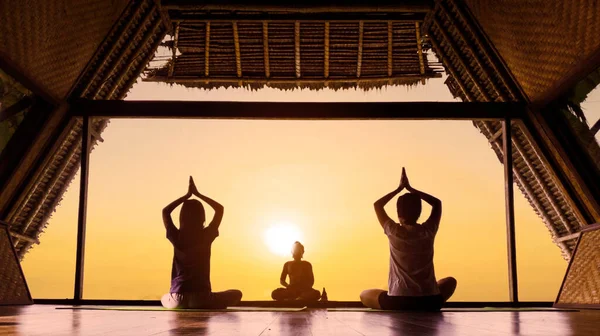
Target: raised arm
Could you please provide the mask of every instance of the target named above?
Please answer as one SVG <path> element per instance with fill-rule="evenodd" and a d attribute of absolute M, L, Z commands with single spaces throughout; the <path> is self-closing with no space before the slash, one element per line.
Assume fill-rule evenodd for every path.
<path fill-rule="evenodd" d="M 374 207 L 376 214 L 382 228 L 386 222 L 391 221 L 391 218 L 387 214 L 384 208 L 387 203 L 398 194 L 405 188 L 405 180 L 406 180 L 404 167 L 403 170 L 401 180 L 399 187 L 393 191 L 387 194 L 378 200 L 374 203 Z"/>
<path fill-rule="evenodd" d="M 180 205 L 186 200 L 191 197 L 192 193 L 191 189 L 189 189 L 187 194 L 179 198 L 172 202 L 168 205 L 162 210 L 162 216 L 165 227 L 168 230 L 172 229 L 176 229 L 172 220 L 171 215 L 172 211 Z"/>
<path fill-rule="evenodd" d="M 217 229 L 221 223 L 223 216 L 224 212 L 224 208 L 221 204 L 210 198 L 206 196 L 199 193 L 195 185 L 192 177 L 190 175 L 190 186 L 192 193 L 213 208 L 215 212 L 214 216 L 212 220 L 208 226 L 212 228 Z"/>
<path fill-rule="evenodd" d="M 287 288 L 289 285 L 286 281 L 288 273 L 287 272 L 287 262 L 286 262 L 283 267 L 283 269 L 280 278 L 280 283 L 282 286 Z"/>

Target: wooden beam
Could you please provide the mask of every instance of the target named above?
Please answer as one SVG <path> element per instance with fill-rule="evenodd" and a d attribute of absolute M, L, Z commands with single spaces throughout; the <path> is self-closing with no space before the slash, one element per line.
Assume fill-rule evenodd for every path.
<path fill-rule="evenodd" d="M 249 14 L 236 12 L 215 14 L 209 13 L 190 13 L 180 12 L 170 14 L 172 22 L 196 23 L 213 22 L 230 22 L 234 21 L 243 22 L 269 21 L 274 22 L 291 22 L 300 21 L 317 22 L 328 21 L 349 22 L 353 21 L 386 22 L 391 21 L 412 23 L 410 22 L 423 22 L 425 14 L 421 13 L 387 13 L 383 12 L 375 13 L 293 13 L 255 13 Z"/>
<path fill-rule="evenodd" d="M 580 232 L 575 232 L 577 233 L 574 233 L 560 237 L 555 240 L 558 242 L 563 242 L 574 239 L 578 238 L 580 236 Z"/>
<path fill-rule="evenodd" d="M 38 244 L 40 243 L 38 239 L 34 239 L 27 236 L 25 236 L 11 230 L 12 225 L 10 223 L 0 220 L 0 228 L 2 228 L 2 226 L 5 226 L 10 235 L 15 238 L 26 241 L 29 243 L 34 244 Z M 15 246 L 16 248 L 17 243 L 13 241 L 13 246 Z"/>
<path fill-rule="evenodd" d="M 172 77 L 173 76 L 177 50 L 178 44 L 179 33 L 180 25 L 179 23 L 175 23 L 175 29 L 173 45 L 172 54 L 172 60 L 170 64 L 169 63 L 168 77 Z"/>
<path fill-rule="evenodd" d="M 387 61 L 387 65 L 388 75 L 390 78 L 393 74 L 393 25 L 391 21 L 387 21 L 388 35 L 388 44 Z"/>
<path fill-rule="evenodd" d="M 300 78 L 301 76 L 301 64 L 300 43 L 300 23 L 299 21 L 295 21 L 294 25 L 295 29 L 294 37 L 295 45 L 295 68 L 296 78 Z"/>
<path fill-rule="evenodd" d="M 236 69 L 237 77 L 240 78 L 242 77 L 241 56 L 239 38 L 237 22 L 233 20 L 232 24 L 233 32 L 234 45 L 236 64 Z"/>
<path fill-rule="evenodd" d="M 359 21 L 359 35 L 358 46 L 357 67 L 357 78 L 360 78 L 361 74 L 362 66 L 363 43 L 364 25 L 364 21 Z"/>
<path fill-rule="evenodd" d="M 161 0 L 162 7 L 171 10 L 192 10 L 215 11 L 257 11 L 255 12 L 267 11 L 301 13 L 321 13 L 344 12 L 350 13 L 357 12 L 386 12 L 409 13 L 426 13 L 430 11 L 432 7 L 431 1 L 413 0 L 409 0 L 393 1 L 389 0 L 385 1 L 380 0 L 376 1 L 372 1 L 367 5 L 363 2 L 336 0 L 318 3 L 314 1 L 310 2 L 297 2 L 292 5 L 286 5 L 285 2 L 271 0 L 249 3 L 246 1 L 220 1 L 216 0 L 199 2 L 191 0 Z"/>
<path fill-rule="evenodd" d="M 245 78 L 241 79 L 233 77 L 212 77 L 208 79 L 204 77 L 195 77 L 197 76 L 169 78 L 165 76 L 154 76 L 143 80 L 149 82 L 178 83 L 204 83 L 208 81 L 223 83 L 239 83 L 266 84 L 264 85 L 275 84 L 321 84 L 325 81 L 322 79 L 310 79 L 302 78 L 298 79 L 294 77 L 292 78 L 272 78 L 268 79 L 258 78 Z M 383 81 L 392 82 L 396 80 L 400 81 L 413 79 L 417 82 L 423 76 L 416 74 L 408 74 L 389 77 L 367 78 L 369 77 L 355 78 L 351 77 L 345 78 L 326 79 L 325 82 L 332 83 L 350 83 L 359 84 L 380 83 Z M 431 75 L 431 77 L 441 78 L 441 74 Z"/>
<path fill-rule="evenodd" d="M 21 240 L 25 241 L 32 244 L 40 244 L 40 242 L 38 239 L 34 239 L 24 235 L 18 233 L 13 231 L 9 231 L 9 233 L 12 237 L 17 238 L 17 239 L 18 240 L 13 243 L 16 248 L 16 246 L 18 241 Z"/>
<path fill-rule="evenodd" d="M 490 143 L 495 142 L 501 137 L 503 133 L 502 129 L 499 129 L 499 130 L 495 132 L 489 140 Z"/>
<path fill-rule="evenodd" d="M 15 103 L 5 108 L 4 110 L 0 111 L 0 123 L 13 117 L 19 113 L 29 108 L 35 103 L 36 99 L 33 97 L 25 96 Z"/>
<path fill-rule="evenodd" d="M 205 77 L 209 77 L 209 67 L 210 39 L 210 22 L 206 22 L 205 45 Z"/>
<path fill-rule="evenodd" d="M 80 162 L 81 166 L 80 177 L 80 183 L 77 236 L 76 265 L 74 287 L 74 300 L 77 302 L 83 298 L 84 271 L 86 230 L 87 208 L 88 182 L 91 137 L 89 131 L 91 127 L 90 122 L 90 117 L 84 115 L 83 120 L 81 146 L 81 158 Z"/>
<path fill-rule="evenodd" d="M 591 132 L 594 137 L 599 130 L 600 132 L 600 118 L 599 120 L 595 122 L 595 123 L 590 129 Z"/>
<path fill-rule="evenodd" d="M 427 120 L 433 119 L 450 120 L 500 120 L 506 117 L 519 118 L 525 108 L 524 104 L 512 103 L 406 102 L 402 103 L 309 103 L 299 102 L 281 103 L 259 102 L 204 102 L 182 101 L 139 101 L 93 100 L 79 99 L 72 102 L 73 112 L 76 116 L 83 116 L 113 118 L 206 118 L 229 119 L 370 119 Z"/>
<path fill-rule="evenodd" d="M 510 118 L 505 118 L 502 124 L 503 136 L 503 160 L 505 188 L 505 204 L 506 218 L 507 242 L 509 285 L 509 293 L 510 301 L 516 304 L 519 302 L 518 293 L 518 281 L 517 274 L 516 251 L 514 204 L 513 175 L 512 140 L 512 130 Z"/>
<path fill-rule="evenodd" d="M 268 21 L 264 21 L 262 22 L 263 28 L 263 38 L 264 60 L 265 74 L 266 78 L 270 78 L 270 60 L 269 56 L 268 27 Z"/>
<path fill-rule="evenodd" d="M 329 21 L 324 23 L 325 28 L 324 33 L 324 77 L 327 78 L 329 77 L 329 48 L 330 46 L 329 41 L 330 25 Z"/>

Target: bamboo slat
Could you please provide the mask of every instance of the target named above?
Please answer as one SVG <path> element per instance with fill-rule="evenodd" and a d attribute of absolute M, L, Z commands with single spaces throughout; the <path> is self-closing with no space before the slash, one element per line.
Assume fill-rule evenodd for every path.
<path fill-rule="evenodd" d="M 236 65 L 236 69 L 237 77 L 242 77 L 242 70 L 241 61 L 240 46 L 239 41 L 238 26 L 236 21 L 232 22 L 233 32 L 234 45 L 235 51 Z"/>
<path fill-rule="evenodd" d="M 415 32 L 417 43 L 417 52 L 419 59 L 419 65 L 421 74 L 424 75 L 425 73 L 425 69 L 423 52 L 421 42 L 422 44 L 421 40 L 420 27 L 419 22 L 415 22 Z M 423 84 L 425 84 L 423 78 L 422 83 Z"/>
<path fill-rule="evenodd" d="M 360 21 L 359 24 L 359 33 L 358 50 L 357 65 L 357 69 L 356 74 L 357 72 L 357 78 L 361 76 L 362 59 L 363 47 L 363 43 L 364 25 L 364 21 Z"/>
<path fill-rule="evenodd" d="M 324 77 L 327 78 L 329 77 L 329 60 L 330 62 L 329 56 L 329 52 L 330 44 L 329 46 L 330 40 L 330 35 L 329 37 L 330 29 L 330 24 L 329 22 L 325 22 L 324 53 L 324 63 L 325 61 L 324 68 Z"/>
<path fill-rule="evenodd" d="M 205 27 L 205 64 L 205 76 L 208 77 L 209 75 L 209 71 L 210 51 L 210 30 L 211 24 L 210 22 L 206 22 Z"/>
<path fill-rule="evenodd" d="M 387 25 L 387 40 L 388 44 L 387 65 L 387 69 L 388 77 L 391 77 L 393 72 L 393 29 L 392 22 L 388 20 Z"/>
<path fill-rule="evenodd" d="M 179 23 L 175 23 L 175 32 L 174 36 L 172 53 L 172 57 L 171 61 L 169 65 L 169 77 L 172 77 L 174 72 L 176 56 L 177 56 L 177 50 L 179 39 L 179 31 L 180 27 Z"/>
<path fill-rule="evenodd" d="M 295 52 L 294 56 L 295 58 L 295 69 L 296 77 L 299 78 L 301 77 L 301 68 L 300 47 L 300 23 L 301 22 L 297 21 L 294 24 L 295 30 L 294 34 Z"/>

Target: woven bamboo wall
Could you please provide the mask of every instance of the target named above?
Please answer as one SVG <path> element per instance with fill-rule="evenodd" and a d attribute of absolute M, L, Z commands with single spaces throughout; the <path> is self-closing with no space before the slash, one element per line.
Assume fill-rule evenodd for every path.
<path fill-rule="evenodd" d="M 127 0 L 3 0 L 0 4 L 0 56 L 6 59 L 31 80 L 57 100 L 64 98 L 75 82 L 125 7 Z"/>
<path fill-rule="evenodd" d="M 15 257 L 7 230 L 4 225 L 0 225 L 0 305 L 19 304 L 32 304 L 27 285 L 20 268 L 19 262 Z"/>
<path fill-rule="evenodd" d="M 600 226 L 598 229 L 581 233 L 580 241 L 578 245 L 568 270 L 565 276 L 564 282 L 556 302 L 558 304 L 570 304 L 593 305 L 600 307 L 600 266 L 600 248 Z"/>
<path fill-rule="evenodd" d="M 545 92 L 568 74 L 580 62 L 590 57 L 600 46 L 600 3 L 596 1 L 568 0 L 496 0 L 493 5 L 485 1 L 473 0 L 464 0 L 494 45 L 529 98 L 534 101 L 541 97 Z"/>

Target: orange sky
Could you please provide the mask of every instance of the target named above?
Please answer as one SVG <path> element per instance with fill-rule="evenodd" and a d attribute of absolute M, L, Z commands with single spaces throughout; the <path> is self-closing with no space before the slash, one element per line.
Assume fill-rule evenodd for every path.
<path fill-rule="evenodd" d="M 313 264 L 317 290 L 326 287 L 331 300 L 357 300 L 362 288 L 386 287 L 389 255 L 387 242 L 373 212 L 372 202 L 397 186 L 402 166 L 406 167 L 412 185 L 443 199 L 444 210 L 435 248 L 435 264 L 437 277 L 455 276 L 459 284 L 453 301 L 502 301 L 508 299 L 503 182 L 502 167 L 486 140 L 469 121 L 254 121 L 230 120 L 113 120 L 102 136 L 106 140 L 93 151 L 91 160 L 84 297 L 89 298 L 118 299 L 157 299 L 169 289 L 172 248 L 166 239 L 160 213 L 162 207 L 186 192 L 188 175 L 193 175 L 200 191 L 225 205 L 225 214 L 219 236 L 213 245 L 212 280 L 214 290 L 237 288 L 243 290 L 245 300 L 266 300 L 278 285 L 281 267 L 288 258 L 274 255 L 264 243 L 265 230 L 282 221 L 293 223 L 303 234 L 307 260 Z M 209 92 L 159 84 L 144 83 L 135 85 L 127 99 L 163 100 L 345 101 L 452 101 L 442 80 L 431 80 L 428 85 L 413 88 L 397 87 L 374 91 L 334 91 L 218 90 Z M 73 285 L 78 185 L 78 179 L 72 185 L 37 246 L 25 258 L 23 266 L 34 297 L 70 297 Z M 517 244 L 521 300 L 554 300 L 567 265 L 542 222 L 516 189 Z M 394 219 L 393 201 L 388 211 Z"/>

